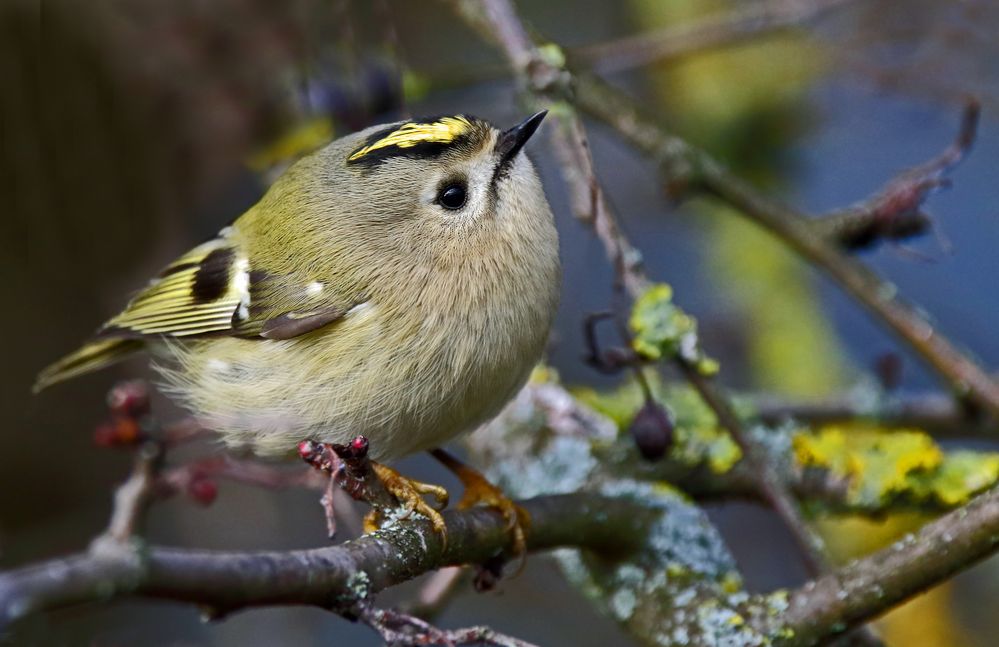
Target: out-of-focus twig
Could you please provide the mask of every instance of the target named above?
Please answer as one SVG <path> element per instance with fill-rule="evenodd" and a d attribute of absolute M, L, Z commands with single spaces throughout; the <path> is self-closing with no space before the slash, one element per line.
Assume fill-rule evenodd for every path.
<path fill-rule="evenodd" d="M 882 397 L 876 402 L 866 401 L 854 395 L 848 394 L 815 400 L 796 400 L 772 396 L 754 396 L 746 398 L 755 417 L 768 426 L 790 421 L 816 426 L 840 423 L 872 423 L 884 428 L 908 428 L 924 430 L 936 437 L 947 438 L 962 438 L 992 436 L 999 432 L 999 426 L 993 419 L 981 416 L 979 411 L 964 406 L 948 394 L 935 392 L 905 396 Z"/>
<path fill-rule="evenodd" d="M 320 473 L 306 467 L 295 471 L 291 471 L 253 460 L 239 459 L 226 454 L 222 454 L 163 469 L 157 480 L 158 492 L 163 495 L 187 491 L 192 484 L 204 479 L 220 478 L 271 489 L 281 489 L 293 487 L 323 491 L 327 480 Z"/>
<path fill-rule="evenodd" d="M 637 104 L 618 90 L 594 77 L 576 77 L 574 99 L 579 107 L 609 125 L 628 142 L 659 162 L 666 186 L 676 193 L 702 192 L 715 197 L 733 206 L 737 212 L 767 229 L 806 260 L 829 275 L 847 293 L 866 308 L 888 328 L 912 347 L 920 357 L 948 382 L 958 396 L 964 397 L 999 418 L 999 384 L 972 359 L 960 351 L 945 337 L 914 307 L 898 297 L 897 288 L 842 251 L 814 229 L 812 219 L 781 202 L 764 194 L 726 169 L 707 154 L 668 132 L 644 114 Z"/>
<path fill-rule="evenodd" d="M 672 26 L 651 32 L 627 37 L 614 41 L 571 50 L 571 59 L 575 65 L 600 73 L 615 73 L 655 63 L 666 63 L 707 51 L 734 46 L 759 39 L 765 35 L 802 27 L 826 13 L 857 0 L 772 0 L 768 2 L 751 3 L 747 7 L 729 11 L 688 24 Z"/>
<path fill-rule="evenodd" d="M 946 177 L 964 158 L 974 143 L 980 112 L 980 105 L 973 100 L 966 103 L 959 131 L 954 142 L 941 154 L 925 163 L 899 173 L 872 196 L 860 203 L 839 211 L 822 216 L 813 222 L 820 234 L 846 250 L 855 250 L 869 247 L 883 240 L 903 240 L 923 233 L 932 226 L 932 219 L 922 211 L 922 205 L 933 192 L 950 184 Z"/>
<path fill-rule="evenodd" d="M 460 589 L 462 582 L 466 581 L 467 569 L 461 565 L 443 568 L 432 574 L 420 588 L 414 598 L 404 605 L 403 610 L 426 621 L 431 621 L 442 612 Z"/>

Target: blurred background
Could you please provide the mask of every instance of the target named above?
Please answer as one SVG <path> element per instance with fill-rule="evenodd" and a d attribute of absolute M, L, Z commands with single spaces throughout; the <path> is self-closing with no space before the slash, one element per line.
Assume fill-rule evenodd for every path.
<path fill-rule="evenodd" d="M 33 397 L 29 388 L 38 369 L 76 346 L 168 260 L 214 233 L 259 198 L 277 167 L 331 137 L 410 115 L 467 112 L 508 127 L 525 115 L 503 61 L 438 2 L 311 0 L 103 0 L 4 0 L 0 5 L 0 282 L 5 288 L 1 338 L 7 341 L 0 387 L 0 569 L 79 549 L 106 524 L 111 488 L 128 473 L 129 455 L 92 445 L 108 386 L 124 377 L 148 375 L 143 361 L 130 363 Z M 867 197 L 899 170 L 931 158 L 954 138 L 965 96 L 976 95 L 984 107 L 979 139 L 970 158 L 953 174 L 954 187 L 929 202 L 939 235 L 865 251 L 863 257 L 932 315 L 941 330 L 991 368 L 999 364 L 999 170 L 999 5 L 991 1 L 703 0 L 550 0 L 518 3 L 534 30 L 565 47 L 571 65 L 593 69 L 636 97 L 663 122 L 773 193 L 816 214 L 840 208 Z M 641 244 L 651 277 L 673 283 L 678 303 L 699 318 L 707 351 L 721 360 L 725 384 L 740 390 L 817 398 L 858 388 L 887 353 L 901 354 L 901 390 L 918 394 L 941 386 L 858 307 L 761 231 L 707 202 L 670 203 L 653 166 L 595 123 L 591 129 L 596 167 L 631 239 Z M 131 602 L 66 610 L 20 624 L 12 640 L 23 645 L 374 645 L 374 634 L 318 609 L 278 609 L 244 612 L 219 623 L 204 623 L 189 606 Z M 232 549 L 311 547 L 325 542 L 322 516 L 314 492 L 268 492 L 223 482 L 219 498 L 209 509 L 179 498 L 154 507 L 148 534 L 153 542 Z M 446 626 L 485 624 L 541 645 L 632 645 L 613 622 L 598 615 L 544 557 L 532 557 L 525 572 L 486 595 L 463 590 L 437 621 Z M 564 268 L 563 302 L 548 358 L 567 383 L 611 385 L 582 364 L 581 319 L 611 302 L 611 275 L 598 242 L 571 215 L 558 171 L 543 136 L 530 144 L 559 222 Z M 993 559 L 889 616 L 881 626 L 890 645 L 991 645 L 999 626 L 992 601 L 999 597 L 999 565 Z M 734 502 L 710 507 L 754 591 L 799 583 L 804 574 L 789 537 L 767 511 Z M 871 550 L 922 521 L 911 516 L 874 521 L 822 520 L 840 558 Z M 753 27 L 712 40 L 703 37 L 649 61 L 630 56 L 627 38 L 657 30 L 680 30 L 709 21 Z M 453 486 L 450 476 L 419 457 L 401 467 L 416 478 Z M 390 591 L 381 602 L 403 603 L 416 585 Z M 752 21 L 761 12 L 785 18 L 768 27 Z M 157 410 L 167 419 L 183 415 L 160 399 Z"/>

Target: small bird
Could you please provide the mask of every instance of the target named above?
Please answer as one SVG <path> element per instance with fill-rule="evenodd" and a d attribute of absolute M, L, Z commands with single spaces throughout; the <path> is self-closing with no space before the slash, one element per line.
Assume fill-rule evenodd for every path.
<path fill-rule="evenodd" d="M 78 350 L 40 372 L 34 390 L 110 365 L 137 351 L 149 350 L 165 389 L 230 446 L 266 456 L 289 456 L 303 438 L 339 444 L 361 434 L 369 440 L 371 457 L 381 463 L 427 449 L 459 476 L 466 487 L 460 507 L 481 503 L 498 506 L 513 527 L 516 543 L 523 548 L 523 513 L 479 474 L 436 447 L 492 418 L 524 384 L 543 351 L 558 302 L 560 282 L 558 240 L 551 212 L 535 169 L 522 150 L 545 116 L 543 111 L 502 132 L 485 121 L 466 115 L 434 117 L 377 126 L 338 139 L 293 164 L 255 205 L 211 239 L 173 261 Z M 427 492 L 446 502 L 445 490 L 407 479 L 377 462 L 376 472 L 397 499 L 430 518 L 438 532 L 445 533 L 442 516 L 421 497 Z"/>

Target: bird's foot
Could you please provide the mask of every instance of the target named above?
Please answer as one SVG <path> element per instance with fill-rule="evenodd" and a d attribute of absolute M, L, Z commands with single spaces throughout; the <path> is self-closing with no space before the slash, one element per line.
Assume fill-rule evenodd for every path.
<path fill-rule="evenodd" d="M 364 517 L 364 532 L 372 532 L 383 526 L 390 517 L 391 512 L 402 506 L 402 515 L 391 515 L 392 518 L 407 518 L 415 512 L 429 519 L 435 531 L 441 536 L 445 549 L 447 540 L 446 525 L 439 511 L 447 505 L 449 497 L 447 491 L 442 487 L 406 478 L 393 469 L 370 460 L 368 456 L 369 443 L 363 436 L 358 436 L 345 445 L 306 440 L 299 443 L 298 449 L 302 458 L 313 467 L 330 475 L 331 481 L 356 500 L 363 501 L 372 506 L 372 511 Z M 331 515 L 331 497 L 329 491 L 323 501 L 328 523 Z M 432 507 L 423 497 L 429 494 L 436 500 Z"/>
<path fill-rule="evenodd" d="M 416 512 L 429 519 L 434 529 L 442 538 L 446 547 L 447 531 L 444 520 L 439 511 L 448 505 L 449 493 L 442 487 L 407 478 L 388 466 L 373 461 L 370 466 L 385 488 L 404 508 L 403 519 Z M 385 509 L 381 507 L 376 507 L 364 517 L 364 532 L 372 532 L 378 529 L 384 521 Z M 435 505 L 431 505 L 424 499 L 424 495 L 431 495 L 435 500 Z"/>
<path fill-rule="evenodd" d="M 527 511 L 504 494 L 501 489 L 489 482 L 480 472 L 465 464 L 444 450 L 436 449 L 430 453 L 457 476 L 464 486 L 464 492 L 456 507 L 461 510 L 480 505 L 495 508 L 500 512 L 507 523 L 511 538 L 511 553 L 516 559 L 526 555 L 526 536 L 530 528 L 530 517 Z"/>

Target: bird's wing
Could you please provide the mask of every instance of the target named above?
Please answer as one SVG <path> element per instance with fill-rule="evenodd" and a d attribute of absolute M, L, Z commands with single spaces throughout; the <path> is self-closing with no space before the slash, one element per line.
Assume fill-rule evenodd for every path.
<path fill-rule="evenodd" d="M 326 285 L 316 282 L 308 283 L 298 277 L 272 275 L 254 266 L 254 261 L 234 239 L 231 228 L 226 228 L 215 238 L 194 248 L 169 265 L 128 303 L 122 312 L 105 323 L 90 342 L 42 371 L 35 385 L 36 392 L 57 382 L 110 365 L 141 348 L 143 340 L 151 338 L 197 338 L 219 335 L 264 339 L 288 339 L 302 335 L 334 322 L 364 300 L 361 294 L 347 296 L 334 294 Z"/>
<path fill-rule="evenodd" d="M 97 337 L 144 337 L 152 335 L 182 337 L 231 332 L 241 306 L 248 308 L 249 290 L 249 262 L 230 242 L 227 236 L 220 236 L 193 249 L 170 264 L 129 302 L 123 311 L 104 324 L 97 333 Z"/>
<path fill-rule="evenodd" d="M 297 281 L 295 277 L 272 275 L 254 265 L 254 259 L 235 242 L 227 228 L 216 238 L 196 247 L 165 268 L 147 287 L 137 294 L 121 313 L 110 320 L 98 331 L 97 337 L 133 338 L 160 335 L 182 338 L 215 335 L 285 339 L 304 334 L 335 321 L 361 300 L 356 294 L 349 298 L 339 298 L 318 282 Z"/>

